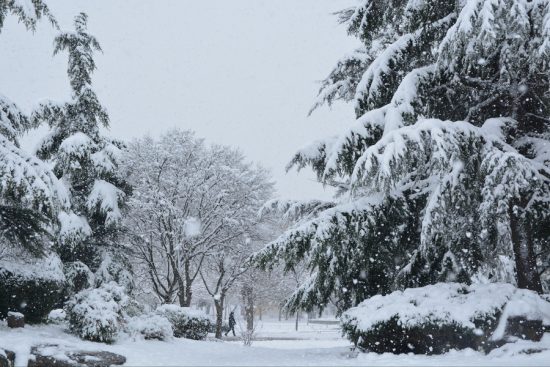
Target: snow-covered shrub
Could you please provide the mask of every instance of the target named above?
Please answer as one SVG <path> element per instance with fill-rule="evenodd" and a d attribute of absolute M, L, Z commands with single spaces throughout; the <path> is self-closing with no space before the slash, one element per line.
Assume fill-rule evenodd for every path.
<path fill-rule="evenodd" d="M 199 340 L 205 339 L 210 328 L 211 322 L 204 313 L 198 310 L 194 310 L 187 307 L 182 307 L 175 305 L 168 304 L 159 306 L 156 310 L 156 314 L 166 317 L 171 323 L 175 337 L 182 337 L 190 339 Z"/>
<path fill-rule="evenodd" d="M 125 288 L 126 292 L 130 294 L 134 287 L 134 279 L 131 270 L 132 267 L 127 257 L 122 252 L 112 250 L 114 251 L 104 252 L 101 257 L 101 262 L 99 267 L 95 273 L 95 285 L 98 287 L 105 283 L 113 281 Z"/>
<path fill-rule="evenodd" d="M 61 306 L 64 298 L 64 291 L 66 286 L 61 263 L 58 257 L 53 254 L 40 259 L 35 259 L 31 262 L 27 262 L 8 260 L 0 261 L 0 318 L 6 318 L 8 311 L 19 311 L 25 315 L 26 323 L 37 323 L 45 321 L 50 311 L 55 308 Z"/>
<path fill-rule="evenodd" d="M 255 325 L 251 328 L 253 329 L 248 329 L 247 327 L 243 328 L 239 326 L 239 337 L 243 344 L 243 346 L 252 346 L 253 343 L 255 339 L 257 332 L 256 328 L 258 324 L 253 324 Z"/>
<path fill-rule="evenodd" d="M 127 329 L 130 335 L 135 336 L 140 336 L 147 340 L 153 339 L 162 340 L 166 340 L 172 338 L 173 334 L 174 334 L 171 322 L 164 316 L 153 313 L 149 313 L 140 316 L 129 318 L 127 321 Z"/>
<path fill-rule="evenodd" d="M 210 324 L 208 332 L 211 333 L 216 333 L 216 324 L 215 320 L 210 320 Z M 230 328 L 228 323 L 226 322 L 222 322 L 221 330 L 223 334 L 227 332 L 230 331 Z"/>
<path fill-rule="evenodd" d="M 128 300 L 123 288 L 113 282 L 103 284 L 100 288 L 83 290 L 72 297 L 66 306 L 70 330 L 82 338 L 87 340 L 110 343 L 114 341 L 116 335 L 120 329 L 120 325 L 123 315 L 123 309 Z"/>
<path fill-rule="evenodd" d="M 62 309 L 55 309 L 49 312 L 47 319 L 49 323 L 61 323 L 66 320 L 66 311 Z"/>
<path fill-rule="evenodd" d="M 64 264 L 64 272 L 67 282 L 68 289 L 71 294 L 78 293 L 84 289 L 89 288 L 94 284 L 94 275 L 87 265 L 79 261 Z"/>
<path fill-rule="evenodd" d="M 440 354 L 452 349 L 460 349 L 469 348 L 487 350 L 504 342 L 507 336 L 529 337 L 525 334 L 519 336 L 510 326 L 509 321 L 519 318 L 529 323 L 542 324 L 550 321 L 550 304 L 534 292 L 516 288 L 509 284 L 477 284 L 469 286 L 456 283 L 439 283 L 434 285 L 397 291 L 384 296 L 378 295 L 345 312 L 342 317 L 342 326 L 344 334 L 361 350 L 378 352 L 429 354 Z M 538 338 L 540 338 L 542 330 L 538 330 Z"/>
<path fill-rule="evenodd" d="M 146 308 L 144 304 L 134 298 L 130 298 L 126 304 L 125 303 L 123 311 L 126 317 L 130 317 L 130 318 L 139 316 L 143 315 L 146 311 Z"/>

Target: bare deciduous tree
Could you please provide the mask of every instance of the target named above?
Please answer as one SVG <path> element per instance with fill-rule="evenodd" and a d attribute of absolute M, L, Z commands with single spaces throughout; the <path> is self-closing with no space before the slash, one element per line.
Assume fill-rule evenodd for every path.
<path fill-rule="evenodd" d="M 257 210 L 257 202 L 265 200 L 271 191 L 271 185 L 266 171 L 245 162 L 241 152 L 224 146 L 208 146 L 190 131 L 172 130 L 157 140 L 148 137 L 131 142 L 125 161 L 125 171 L 134 188 L 127 223 L 130 242 L 137 260 L 147 271 L 148 282 L 161 303 L 171 303 L 177 299 L 181 306 L 190 306 L 192 298 L 192 287 L 207 256 L 227 243 L 242 235 L 242 231 L 233 230 L 255 215 L 250 208 Z"/>

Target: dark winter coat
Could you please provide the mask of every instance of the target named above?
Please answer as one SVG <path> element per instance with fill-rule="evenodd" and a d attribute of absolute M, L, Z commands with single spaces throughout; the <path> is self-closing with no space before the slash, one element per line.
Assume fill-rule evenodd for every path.
<path fill-rule="evenodd" d="M 229 316 L 229 327 L 232 329 L 235 325 L 236 323 L 234 315 L 234 312 L 231 312 Z"/>

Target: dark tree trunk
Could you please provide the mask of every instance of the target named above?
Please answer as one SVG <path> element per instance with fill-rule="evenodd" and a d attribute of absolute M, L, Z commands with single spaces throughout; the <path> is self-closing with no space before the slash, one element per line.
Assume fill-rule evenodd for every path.
<path fill-rule="evenodd" d="M 186 307 L 186 299 L 185 295 L 186 291 L 185 283 L 182 277 L 181 273 L 177 267 L 176 263 L 172 258 L 171 263 L 171 265 L 173 269 L 174 275 L 177 281 L 178 289 L 177 295 L 178 297 L 178 301 L 181 307 Z"/>
<path fill-rule="evenodd" d="M 299 311 L 296 312 L 295 325 L 295 330 L 298 331 L 299 319 Z"/>
<path fill-rule="evenodd" d="M 180 271 L 174 271 L 177 278 L 177 282 L 179 290 L 177 294 L 179 303 L 181 307 L 190 307 L 192 298 L 192 285 L 193 281 L 190 276 L 189 263 L 187 260 L 183 271 L 184 272 L 183 276 Z M 174 267 L 176 266 L 174 262 Z"/>
<path fill-rule="evenodd" d="M 510 208 L 510 218 L 511 238 L 515 260 L 517 283 L 519 288 L 527 289 L 535 291 L 539 293 L 543 293 L 542 285 L 540 275 L 537 270 L 536 260 L 531 230 L 528 219 L 521 217 L 522 208 L 526 205 L 512 205 Z"/>
<path fill-rule="evenodd" d="M 178 295 L 178 301 L 181 307 L 189 307 L 190 305 L 190 298 L 187 297 L 188 292 L 189 293 L 188 289 L 181 278 L 178 282 L 179 288 L 177 295 Z"/>
<path fill-rule="evenodd" d="M 192 286 L 193 280 L 191 279 L 190 272 L 190 262 L 186 260 L 185 265 L 185 272 L 184 270 L 185 278 L 185 301 L 183 307 L 190 307 L 192 298 Z"/>
<path fill-rule="evenodd" d="M 254 297 L 253 290 L 251 286 L 245 285 L 242 290 L 243 300 L 245 304 L 245 317 L 246 319 L 247 331 L 251 331 L 254 330 Z"/>
<path fill-rule="evenodd" d="M 181 288 L 178 292 L 178 301 L 181 307 L 187 307 L 186 302 L 185 291 L 182 289 Z"/>
<path fill-rule="evenodd" d="M 216 313 L 216 328 L 215 337 L 221 340 L 222 336 L 223 315 L 224 307 L 224 295 L 221 295 L 219 299 L 220 300 L 214 300 L 215 307 Z"/>

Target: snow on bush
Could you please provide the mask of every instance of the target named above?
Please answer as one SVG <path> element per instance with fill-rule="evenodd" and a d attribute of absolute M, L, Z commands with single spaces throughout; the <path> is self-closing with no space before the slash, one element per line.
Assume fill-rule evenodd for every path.
<path fill-rule="evenodd" d="M 94 284 L 94 275 L 92 271 L 83 263 L 79 261 L 74 261 L 76 262 L 71 262 L 64 265 L 64 271 L 67 282 L 68 290 L 71 294 L 78 293 L 84 289 L 89 288 Z"/>
<path fill-rule="evenodd" d="M 462 349 L 467 348 L 486 349 L 503 340 L 506 334 L 513 335 L 513 331 L 507 328 L 508 320 L 517 317 L 527 321 L 550 323 L 550 304 L 534 292 L 516 288 L 509 284 L 478 284 L 469 286 L 456 283 L 440 283 L 434 285 L 397 291 L 384 296 L 378 295 L 345 312 L 342 317 L 343 332 L 359 349 L 377 352 L 432 354 L 443 353 L 451 349 Z"/>
<path fill-rule="evenodd" d="M 95 180 L 92 190 L 87 200 L 87 206 L 90 211 L 96 210 L 106 215 L 106 221 L 105 223 L 107 226 L 114 225 L 119 222 L 122 216 L 119 205 L 125 195 L 123 191 L 118 188 L 114 185 L 104 180 Z"/>
<path fill-rule="evenodd" d="M 142 337 L 147 340 L 153 339 L 162 340 L 168 340 L 174 335 L 171 322 L 164 316 L 153 313 L 149 313 L 140 316 L 134 317 L 128 319 L 127 329 L 130 335 Z"/>
<path fill-rule="evenodd" d="M 205 339 L 209 331 L 211 322 L 203 312 L 186 307 L 182 307 L 175 305 L 168 304 L 159 306 L 156 310 L 156 313 L 167 318 L 170 322 L 172 326 L 174 335 L 176 337 L 182 337 L 190 339 L 199 340 Z"/>
<path fill-rule="evenodd" d="M 60 323 L 64 321 L 65 321 L 67 315 L 66 314 L 65 310 L 61 309 L 53 309 L 48 315 L 48 322 L 53 323 Z"/>
<path fill-rule="evenodd" d="M 58 256 L 54 254 L 49 254 L 42 258 L 18 259 L 11 257 L 0 261 L 0 318 L 6 318 L 8 311 L 18 311 L 24 314 L 28 323 L 38 323 L 44 321 L 50 311 L 63 301 L 66 286 L 62 263 Z"/>
<path fill-rule="evenodd" d="M 113 282 L 103 284 L 100 288 L 82 290 L 70 299 L 66 307 L 71 331 L 86 340 L 109 343 L 113 342 L 120 328 L 120 323 L 123 316 L 123 308 L 128 300 L 123 288 Z"/>
<path fill-rule="evenodd" d="M 10 257 L 6 259 L 0 260 L 0 274 L 10 273 L 12 275 L 27 280 L 36 280 L 38 279 L 48 281 L 65 282 L 65 276 L 63 272 L 63 265 L 59 256 L 53 253 L 48 253 L 47 255 L 41 258 L 17 259 Z"/>

